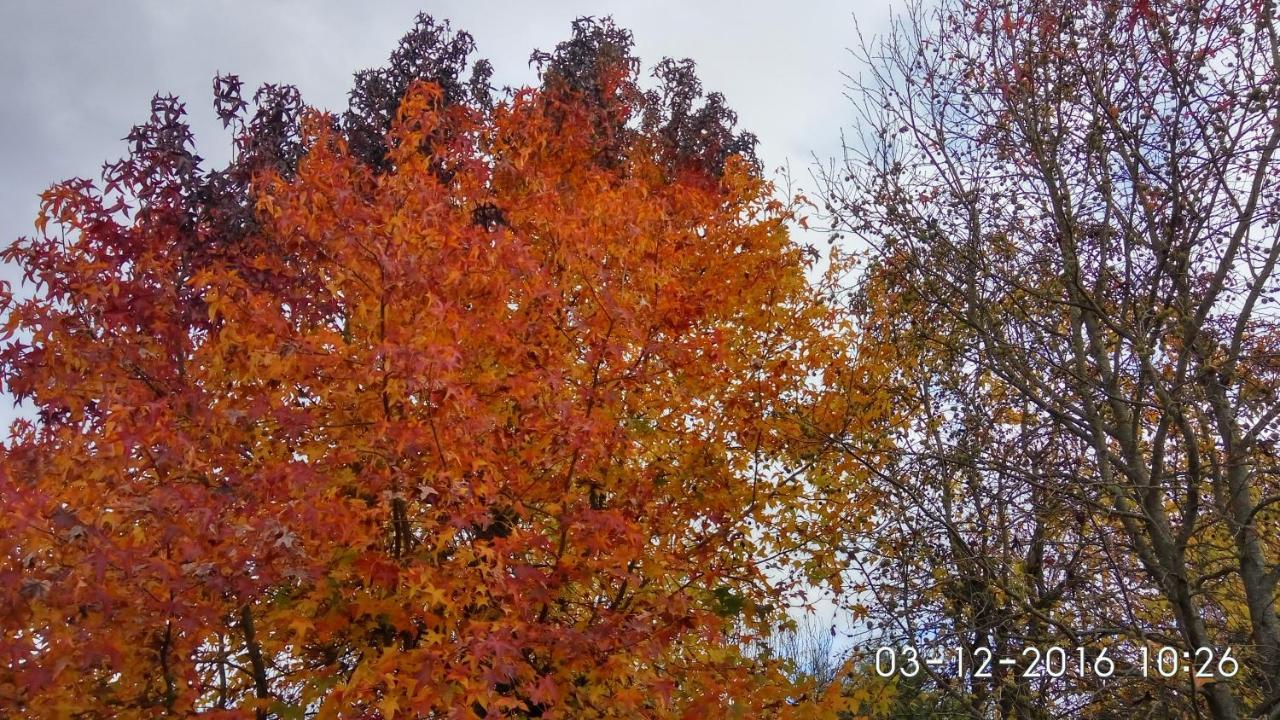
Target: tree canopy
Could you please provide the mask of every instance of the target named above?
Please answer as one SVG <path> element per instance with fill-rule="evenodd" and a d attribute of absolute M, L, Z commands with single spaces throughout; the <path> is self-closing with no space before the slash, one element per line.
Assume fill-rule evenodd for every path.
<path fill-rule="evenodd" d="M 820 461 L 818 423 L 868 429 L 877 410 L 829 398 L 814 414 L 815 389 L 849 375 L 831 309 L 806 281 L 812 255 L 787 236 L 792 209 L 760 177 L 749 139 L 715 93 L 703 99 L 691 62 L 660 64 L 657 90 L 642 91 L 628 33 L 607 22 L 578 21 L 571 39 L 538 56 L 543 84 L 494 98 L 470 37 L 423 16 L 383 68 L 359 73 L 342 118 L 307 108 L 293 87 L 265 86 L 246 102 L 235 76 L 215 80 L 216 110 L 235 134 L 236 156 L 225 169 L 204 170 L 176 98 L 157 97 L 150 120 L 130 133 L 130 155 L 104 169 L 102 183 L 73 179 L 46 192 L 37 236 L 11 245 L 4 258 L 22 267 L 32 292 L 5 295 L 4 388 L 38 410 L 37 423 L 18 423 L 0 464 L 2 574 L 0 701 L 16 712 L 54 716 L 461 717 L 797 717 L 818 699 L 815 688 L 793 683 L 779 660 L 747 649 L 781 619 L 801 575 L 821 577 L 821 561 L 799 553 L 801 529 L 838 521 L 850 507 L 810 501 L 799 478 Z"/>

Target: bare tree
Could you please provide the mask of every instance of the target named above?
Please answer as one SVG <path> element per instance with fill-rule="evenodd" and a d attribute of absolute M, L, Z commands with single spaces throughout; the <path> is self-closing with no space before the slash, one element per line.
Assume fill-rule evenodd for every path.
<path fill-rule="evenodd" d="M 865 73 L 851 88 L 862 128 L 847 144 L 846 162 L 826 173 L 828 206 L 837 227 L 870 244 L 872 262 L 859 279 L 858 302 L 879 307 L 880 320 L 866 331 L 899 334 L 920 360 L 902 374 L 918 423 L 903 434 L 900 463 L 884 474 L 882 486 L 913 507 L 906 522 L 929 550 L 915 561 L 944 563 L 933 610 L 955 597 L 945 615 L 975 643 L 998 642 L 990 628 L 1003 628 L 1011 646 L 1057 637 L 1094 650 L 1122 641 L 1171 645 L 1185 652 L 1235 653 L 1242 671 L 1207 678 L 1134 681 L 1134 708 L 1146 700 L 1170 716 L 1208 712 L 1213 718 L 1280 717 L 1280 620 L 1275 609 L 1280 553 L 1280 487 L 1274 453 L 1280 409 L 1279 327 L 1274 307 L 1280 211 L 1275 153 L 1280 141 L 1280 46 L 1273 1 L 957 0 L 932 10 L 913 5 L 885 38 L 862 46 Z M 1006 713 L 1033 717 L 1019 692 L 1004 690 L 997 701 Z M 957 683 L 978 711 L 984 699 Z"/>

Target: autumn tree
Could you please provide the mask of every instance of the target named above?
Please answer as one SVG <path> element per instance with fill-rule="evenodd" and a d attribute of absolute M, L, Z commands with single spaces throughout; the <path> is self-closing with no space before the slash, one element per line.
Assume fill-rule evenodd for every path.
<path fill-rule="evenodd" d="M 689 63 L 661 64 L 658 90 L 643 91 L 628 34 L 607 22 L 579 21 L 570 40 L 540 56 L 542 84 L 493 99 L 484 63 L 463 83 L 472 40 L 422 17 L 384 69 L 360 73 L 343 119 L 305 108 L 292 88 L 267 85 L 249 103 L 234 76 L 215 82 L 217 110 L 236 135 L 236 157 L 226 169 L 204 171 L 176 99 L 157 98 L 151 120 L 133 131 L 129 157 L 106 168 L 102 184 L 73 179 L 46 192 L 36 237 L 14 243 L 3 256 L 23 269 L 27 291 L 6 292 L 0 379 L 38 418 L 16 424 L 0 463 L 0 618 L 0 706 L 17 716 L 142 717 L 199 713 L 214 717 L 820 717 L 813 689 L 791 684 L 780 664 L 742 649 L 773 626 L 804 580 L 832 577 L 831 553 L 806 550 L 806 536 L 857 520 L 858 510 L 815 479 L 825 438 L 869 432 L 885 408 L 855 350 L 838 343 L 834 317 L 805 279 L 813 255 L 787 237 L 790 206 L 775 198 L 720 96 L 703 97 Z"/>
<path fill-rule="evenodd" d="M 853 89 L 862 126 L 850 139 L 846 162 L 827 173 L 829 209 L 840 228 L 870 246 L 871 265 L 858 278 L 855 301 L 881 334 L 916 350 L 897 377 L 916 420 L 898 435 L 899 457 L 877 486 L 904 509 L 882 512 L 882 536 L 850 539 L 877 603 L 875 611 L 905 641 L 991 647 L 1008 656 L 1029 645 L 1055 644 L 1117 654 L 1122 672 L 1102 690 L 1095 679 L 1073 677 L 1058 683 L 934 674 L 933 686 L 965 702 L 972 717 L 1059 714 L 1223 718 L 1280 716 L 1280 625 L 1276 596 L 1280 567 L 1280 489 L 1275 461 L 1280 384 L 1277 368 L 1277 147 L 1280 142 L 1280 45 L 1273 2 L 1162 2 L 957 0 L 932 9 L 914 5 L 884 38 L 865 44 L 863 73 Z M 1238 675 L 1142 677 L 1133 664 L 1144 642 L 1187 652 L 1233 650 L 1241 665 Z"/>

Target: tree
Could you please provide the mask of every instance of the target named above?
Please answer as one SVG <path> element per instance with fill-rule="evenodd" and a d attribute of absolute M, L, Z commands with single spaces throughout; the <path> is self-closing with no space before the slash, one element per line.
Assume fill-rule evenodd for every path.
<path fill-rule="evenodd" d="M 249 119 L 235 77 L 215 82 L 219 114 L 237 129 L 237 157 L 226 170 L 203 172 L 176 99 L 157 99 L 152 121 L 134 131 L 131 156 L 106 170 L 104 187 L 76 179 L 47 191 L 37 237 L 11 245 L 4 258 L 21 266 L 34 294 L 5 294 L 4 388 L 37 409 L 38 422 L 17 424 L 1 461 L 0 702 L 13 713 L 129 717 L 199 713 L 215 717 L 814 717 L 818 710 L 778 663 L 744 653 L 741 644 L 768 631 L 798 587 L 785 569 L 830 576 L 829 557 L 800 554 L 807 533 L 856 518 L 859 508 L 811 493 L 802 476 L 820 463 L 823 437 L 869 431 L 884 407 L 847 365 L 853 352 L 835 339 L 833 315 L 805 279 L 812 255 L 787 237 L 791 208 L 773 196 L 717 96 L 695 110 L 700 91 L 688 65 L 663 65 L 666 92 L 640 93 L 628 35 L 607 23 L 579 21 L 572 39 L 545 56 L 543 84 L 495 102 L 457 83 L 471 40 L 423 17 L 384 70 L 361 73 L 344 121 L 302 107 L 295 90 L 268 86 Z"/>
<path fill-rule="evenodd" d="M 873 260 L 862 280 L 861 301 L 879 308 L 883 328 L 919 349 L 919 362 L 899 376 L 921 414 L 914 430 L 901 433 L 900 467 L 880 485 L 912 505 L 896 525 L 899 544 L 873 585 L 904 575 L 923 595 L 916 620 L 938 620 L 969 645 L 1005 641 L 1010 650 L 1052 639 L 1097 650 L 1127 644 L 1126 664 L 1147 641 L 1185 651 L 1232 649 L 1241 662 L 1238 677 L 1125 679 L 1116 708 L 1100 695 L 1082 712 L 1139 714 L 1156 705 L 1164 716 L 1275 717 L 1280 711 L 1280 622 L 1276 604 L 1280 510 L 1275 449 L 1280 383 L 1276 370 L 1277 169 L 1274 155 L 1280 140 L 1280 43 L 1271 2 L 964 1 L 911 10 L 881 43 L 867 46 L 868 77 L 854 88 L 866 132 L 850 145 L 847 166 L 828 174 L 829 208 L 840 227 L 869 242 Z M 1022 683 L 990 682 L 991 703 L 1020 717 L 1035 716 Z M 977 715 L 989 708 L 975 678 L 937 678 L 936 683 L 968 696 Z M 936 574 L 931 587 L 906 548 L 922 546 Z M 1081 695 L 1060 684 L 1047 690 L 1064 702 Z"/>

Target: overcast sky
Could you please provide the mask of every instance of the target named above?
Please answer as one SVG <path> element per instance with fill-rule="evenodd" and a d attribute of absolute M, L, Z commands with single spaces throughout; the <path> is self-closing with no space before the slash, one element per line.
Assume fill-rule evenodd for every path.
<path fill-rule="evenodd" d="M 3 0 L 0 11 L 0 244 L 31 233 L 40 192 L 53 182 L 73 176 L 96 177 L 102 163 L 125 153 L 124 134 L 147 117 L 149 100 L 155 92 L 175 93 L 186 101 L 199 153 L 212 163 L 226 162 L 231 142 L 212 112 L 211 81 L 217 71 L 240 74 L 248 92 L 263 82 L 294 83 L 311 106 L 341 111 L 354 70 L 381 65 L 421 10 L 474 35 L 480 56 L 493 60 L 496 86 L 530 84 L 536 79 L 527 59 L 534 49 L 549 49 L 567 37 L 574 17 L 608 15 L 634 32 L 637 51 L 647 70 L 663 56 L 695 59 L 705 88 L 722 92 L 740 117 L 740 125 L 760 136 L 760 154 L 770 171 L 788 162 L 797 181 L 807 182 L 812 155 L 836 155 L 840 128 L 851 121 L 842 73 L 857 71 L 847 49 L 856 43 L 858 25 L 866 35 L 880 31 L 888 17 L 889 0 L 830 0 L 808 3 L 744 1 L 592 2 L 232 2 Z M 0 398 L 0 423 L 10 416 L 7 402 Z M 0 268 L 0 278 L 15 279 L 13 268 Z"/>

